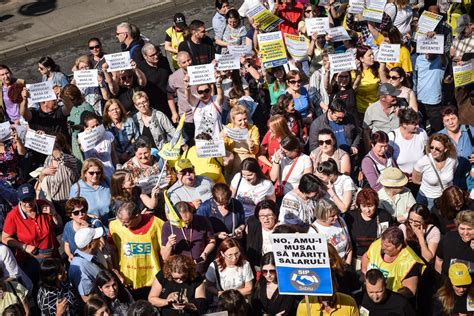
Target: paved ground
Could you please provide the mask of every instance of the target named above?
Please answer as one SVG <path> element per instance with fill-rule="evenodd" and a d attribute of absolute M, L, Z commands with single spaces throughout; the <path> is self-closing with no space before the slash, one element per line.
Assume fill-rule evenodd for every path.
<path fill-rule="evenodd" d="M 172 16 L 177 12 L 183 12 L 187 18 L 188 23 L 194 19 L 200 19 L 206 23 L 206 27 L 211 25 L 211 20 L 214 13 L 214 0 L 59 0 L 52 2 L 45 0 L 31 4 L 26 0 L 0 0 L 0 63 L 6 64 L 10 66 L 16 77 L 23 78 L 31 82 L 40 81 L 40 75 L 37 70 L 37 61 L 43 56 L 51 56 L 65 73 L 70 73 L 75 59 L 80 55 L 88 53 L 87 39 L 93 36 L 101 38 L 106 52 L 115 52 L 120 50 L 115 38 L 115 25 L 122 21 L 127 21 L 137 24 L 143 34 L 150 38 L 153 43 L 158 44 L 163 42 L 165 37 L 165 31 L 172 23 Z M 231 2 L 238 8 L 243 0 L 235 0 Z M 33 12 L 31 5 L 36 10 L 42 9 L 42 15 Z M 48 13 L 47 8 L 51 8 Z"/>

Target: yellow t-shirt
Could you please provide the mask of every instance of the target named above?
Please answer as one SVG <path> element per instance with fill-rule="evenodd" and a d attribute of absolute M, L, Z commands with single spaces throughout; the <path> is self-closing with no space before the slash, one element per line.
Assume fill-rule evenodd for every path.
<path fill-rule="evenodd" d="M 378 87 L 380 80 L 380 78 L 374 76 L 370 68 L 362 71 L 362 76 L 360 84 L 356 91 L 356 108 L 359 113 L 365 113 L 365 112 L 369 105 L 377 101 L 379 97 L 378 96 Z"/>
<path fill-rule="evenodd" d="M 187 158 L 191 161 L 195 169 L 196 175 L 205 176 L 209 178 L 216 183 L 226 183 L 222 171 L 223 159 L 219 157 L 220 158 L 199 158 L 197 155 L 196 146 L 192 146 L 187 152 L 183 153 L 181 159 Z"/>
<path fill-rule="evenodd" d="M 388 69 L 391 69 L 396 67 L 400 67 L 407 73 L 411 72 L 413 71 L 412 66 L 409 50 L 404 46 L 402 45 L 400 49 L 400 62 L 396 63 L 387 63 L 386 65 Z"/>
<path fill-rule="evenodd" d="M 242 158 L 241 160 L 245 159 L 247 156 L 251 156 L 255 158 L 259 150 L 260 141 L 259 140 L 259 132 L 258 128 L 254 125 L 248 125 L 248 137 L 253 140 L 255 144 L 253 152 L 249 151 L 248 145 L 246 141 L 235 141 L 229 137 L 225 137 L 225 143 L 226 149 L 233 152 L 237 154 Z M 233 123 L 230 123 L 225 126 L 232 129 L 234 128 Z M 245 156 L 245 158 L 242 157 Z"/>
<path fill-rule="evenodd" d="M 330 313 L 326 312 L 322 306 L 318 301 L 318 296 L 310 296 L 309 299 L 310 308 L 311 312 L 311 316 L 322 316 L 326 315 L 337 316 L 359 316 L 359 310 L 355 301 L 351 296 L 337 292 L 336 293 L 336 304 L 335 309 Z M 305 300 L 302 300 L 298 306 L 297 312 L 296 316 L 307 316 L 307 309 Z"/>

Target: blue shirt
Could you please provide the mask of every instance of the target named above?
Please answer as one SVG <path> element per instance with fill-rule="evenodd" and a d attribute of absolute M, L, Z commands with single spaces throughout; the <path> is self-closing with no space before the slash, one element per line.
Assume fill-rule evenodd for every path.
<path fill-rule="evenodd" d="M 77 248 L 74 239 L 76 232 L 73 227 L 73 220 L 69 221 L 65 224 L 62 236 L 62 240 L 68 243 L 69 245 L 70 251 L 73 255 L 74 254 Z M 91 227 L 95 228 L 102 227 L 104 228 L 104 234 L 106 230 L 98 219 L 87 218 L 87 222 L 89 223 Z"/>
<path fill-rule="evenodd" d="M 217 30 L 221 30 L 226 23 L 226 19 L 224 15 L 223 15 L 218 12 L 216 12 L 212 20 L 212 26 L 215 33 Z"/>
<path fill-rule="evenodd" d="M 432 60 L 427 60 L 425 54 L 419 54 L 416 59 L 413 75 L 413 79 L 414 85 L 413 89 L 417 96 L 417 100 L 424 104 L 433 105 L 437 105 L 441 103 L 442 99 L 442 81 L 444 76 L 445 68 L 442 62 L 440 55 L 438 55 Z"/>
<path fill-rule="evenodd" d="M 115 148 L 120 155 L 127 152 L 132 155 L 134 152 L 132 141 L 137 139 L 140 135 L 139 130 L 134 121 L 130 116 L 123 124 L 123 128 L 119 129 L 113 124 L 106 130 L 113 134 L 115 138 L 114 142 Z"/>
<path fill-rule="evenodd" d="M 89 295 L 94 288 L 94 284 L 98 273 L 103 270 L 96 264 L 92 262 L 94 256 L 90 254 L 83 252 L 79 250 L 75 250 L 75 255 L 71 263 L 68 271 L 68 275 L 70 280 L 72 284 L 78 291 L 81 296 Z"/>
<path fill-rule="evenodd" d="M 301 87 L 300 92 L 300 97 L 296 98 L 294 98 L 294 102 L 295 108 L 301 115 L 304 119 L 308 114 L 309 106 L 309 99 L 308 92 L 305 87 Z"/>
<path fill-rule="evenodd" d="M 85 198 L 88 203 L 88 214 L 97 216 L 105 226 L 108 222 L 108 218 L 110 202 L 111 198 L 110 189 L 106 183 L 102 183 L 95 189 L 82 180 L 79 180 L 80 196 Z M 77 196 L 77 191 L 78 187 L 77 183 L 72 185 L 70 193 L 70 198 Z"/>
<path fill-rule="evenodd" d="M 329 125 L 334 134 L 336 138 L 338 148 L 340 148 L 348 152 L 350 152 L 350 147 L 347 142 L 345 137 L 344 130 L 344 126 L 336 123 L 336 122 L 329 120 L 328 119 Z"/>
<path fill-rule="evenodd" d="M 229 203 L 227 208 L 229 211 L 224 217 L 219 211 L 217 205 L 214 199 L 210 199 L 202 203 L 198 209 L 196 214 L 203 216 L 208 217 L 215 233 L 224 232 L 232 234 L 236 228 L 245 223 L 245 219 L 243 206 L 241 202 L 234 198 L 232 198 Z"/>

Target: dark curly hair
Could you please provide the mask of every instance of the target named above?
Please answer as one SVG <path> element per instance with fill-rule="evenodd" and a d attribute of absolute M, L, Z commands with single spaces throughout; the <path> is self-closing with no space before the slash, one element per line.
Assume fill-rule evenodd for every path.
<path fill-rule="evenodd" d="M 185 273 L 187 280 L 191 281 L 195 279 L 197 275 L 195 263 L 191 257 L 183 255 L 171 255 L 164 263 L 163 272 L 164 276 L 167 280 L 171 281 L 173 280 L 172 273 Z"/>

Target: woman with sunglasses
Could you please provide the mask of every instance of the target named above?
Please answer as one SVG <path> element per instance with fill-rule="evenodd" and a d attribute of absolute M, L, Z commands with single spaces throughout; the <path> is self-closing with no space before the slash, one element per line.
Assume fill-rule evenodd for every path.
<path fill-rule="evenodd" d="M 305 37 L 305 41 L 309 46 L 310 39 L 307 34 L 307 28 L 306 30 L 305 20 L 308 18 L 314 18 L 318 16 L 319 16 L 319 11 L 320 10 L 316 11 L 316 6 L 311 3 L 312 2 L 308 2 L 304 5 L 303 12 L 303 16 L 301 20 L 298 24 L 298 28 L 299 36 L 303 36 Z"/>
<path fill-rule="evenodd" d="M 321 162 L 317 168 L 318 173 L 318 177 L 326 184 L 327 188 L 327 193 L 329 194 L 330 198 L 337 206 L 342 214 L 348 211 L 352 204 L 353 197 L 355 193 L 356 189 L 355 185 L 353 181 L 349 176 L 342 174 L 338 171 L 338 167 L 336 161 L 331 158 L 326 161 Z"/>
<path fill-rule="evenodd" d="M 101 161 L 95 158 L 90 158 L 84 161 L 81 172 L 81 179 L 72 186 L 69 196 L 70 198 L 79 197 L 83 197 L 88 201 L 90 213 L 88 213 L 89 217 L 96 218 L 100 220 L 104 224 L 108 224 L 110 199 L 111 198 L 109 186 L 105 178 L 103 165 Z"/>
<path fill-rule="evenodd" d="M 111 97 L 118 99 L 124 107 L 127 113 L 131 116 L 136 110 L 134 106 L 133 95 L 137 92 L 143 90 L 147 83 L 146 75 L 140 70 L 135 62 L 131 60 L 132 69 L 125 70 L 112 72 L 112 80 L 109 86 Z M 108 65 L 105 62 L 102 67 L 104 73 L 107 72 Z"/>
<path fill-rule="evenodd" d="M 110 99 L 105 104 L 103 114 L 103 123 L 107 131 L 111 132 L 114 136 L 114 143 L 119 162 L 122 164 L 129 160 L 133 156 L 134 152 L 133 145 L 140 135 L 138 127 L 132 117 L 128 117 L 122 104 L 118 99 Z"/>
<path fill-rule="evenodd" d="M 335 99 L 341 100 L 345 103 L 346 107 L 345 108 L 347 113 L 350 113 L 355 119 L 359 119 L 358 118 L 356 107 L 356 93 L 353 87 L 353 81 L 351 76 L 351 72 L 342 72 L 335 74 L 330 80 L 330 73 L 329 69 L 330 65 L 329 61 L 325 64 L 326 70 L 324 77 L 326 90 L 329 95 L 329 99 L 330 103 Z"/>
<path fill-rule="evenodd" d="M 295 110 L 297 110 L 305 120 L 309 120 L 312 121 L 312 110 L 307 89 L 303 86 L 302 77 L 299 71 L 295 70 L 290 70 L 286 76 L 287 82 L 287 92 L 293 97 L 294 105 Z"/>
<path fill-rule="evenodd" d="M 49 81 L 53 82 L 53 86 L 63 89 L 69 82 L 66 75 L 61 72 L 60 68 L 54 61 L 51 57 L 47 56 L 41 58 L 38 62 L 38 70 L 42 76 L 42 82 Z"/>
<path fill-rule="evenodd" d="M 321 129 L 318 135 L 318 147 L 309 154 L 313 164 L 313 171 L 316 176 L 319 176 L 318 169 L 319 165 L 323 162 L 332 159 L 337 163 L 338 171 L 342 174 L 349 175 L 351 171 L 351 165 L 350 158 L 346 151 L 338 148 L 336 138 L 332 130 L 325 128 Z"/>
<path fill-rule="evenodd" d="M 91 61 L 93 65 L 93 69 L 96 69 L 101 70 L 102 66 L 105 62 L 104 54 L 105 56 L 105 54 L 102 47 L 102 44 L 99 38 L 93 37 L 88 40 L 88 47 L 90 51 L 90 53 L 88 56 Z"/>
<path fill-rule="evenodd" d="M 224 92 L 222 86 L 222 79 L 220 75 L 216 75 L 216 82 L 215 86 L 217 91 L 217 95 L 212 95 L 211 84 L 201 84 L 196 86 L 196 90 L 199 96 L 197 97 L 191 93 L 189 82 L 189 77 L 187 74 L 184 78 L 185 88 L 185 96 L 190 104 L 193 108 L 193 113 L 195 128 L 195 135 L 198 135 L 204 132 L 213 135 L 213 139 L 217 139 L 222 129 L 222 109 L 225 99 Z"/>
<path fill-rule="evenodd" d="M 271 315 L 288 316 L 295 315 L 298 303 L 299 297 L 291 295 L 280 295 L 278 288 L 278 281 L 276 271 L 276 266 L 274 256 L 271 251 L 263 256 L 260 266 L 262 267 L 261 272 L 262 275 L 257 282 L 251 300 L 251 304 L 254 310 L 257 315 Z"/>
<path fill-rule="evenodd" d="M 147 300 L 160 309 L 160 315 L 165 316 L 176 316 L 181 315 L 185 316 L 200 315 L 205 312 L 207 307 L 205 286 L 203 278 L 196 272 L 196 265 L 192 259 L 188 256 L 182 255 L 174 255 L 166 259 L 162 270 L 156 276 Z"/>
<path fill-rule="evenodd" d="M 64 226 L 64 230 L 62 235 L 62 239 L 64 243 L 64 252 L 67 257 L 68 261 L 71 262 L 74 256 L 74 254 L 77 248 L 74 238 L 75 235 L 78 230 L 85 227 L 103 227 L 102 223 L 98 220 L 88 216 L 88 204 L 87 200 L 83 197 L 73 197 L 67 201 L 65 206 L 66 214 L 70 219 Z"/>
<path fill-rule="evenodd" d="M 150 147 L 160 150 L 165 143 L 170 141 L 176 131 L 170 119 L 162 112 L 152 108 L 147 94 L 143 91 L 139 91 L 134 93 L 132 98 L 135 108 L 139 111 L 134 115 L 134 119 L 138 126 L 137 127 L 141 136 L 146 136 L 150 142 L 151 140 Z"/>
<path fill-rule="evenodd" d="M 253 284 L 254 276 L 250 264 L 243 255 L 239 242 L 231 238 L 223 240 L 218 250 L 216 260 L 211 263 L 205 275 L 206 279 L 206 286 L 207 292 L 211 293 L 215 298 L 221 295 L 223 291 L 232 289 L 237 290 L 243 295 L 247 297 L 250 296 L 253 290 Z"/>
<path fill-rule="evenodd" d="M 314 33 L 310 38 L 307 49 L 307 53 L 310 59 L 310 75 L 317 71 L 321 69 L 324 65 L 324 59 L 327 54 L 332 54 L 335 52 L 332 41 L 327 41 L 327 35 L 324 33 L 318 34 Z"/>
<path fill-rule="evenodd" d="M 406 72 L 400 67 L 392 67 L 389 71 L 387 78 L 389 83 L 395 87 L 395 88 L 401 92 L 398 98 L 403 98 L 406 102 L 407 105 L 417 112 L 419 111 L 415 92 L 409 87 L 409 83 Z"/>
<path fill-rule="evenodd" d="M 421 184 L 420 189 L 416 198 L 417 202 L 428 206 L 428 209 L 431 210 L 434 204 L 434 200 L 442 195 L 445 188 L 453 184 L 454 173 L 458 164 L 456 148 L 448 136 L 444 134 L 433 134 L 429 139 L 427 144 L 425 156 L 416 162 L 413 170 L 412 179 L 415 184 Z"/>

